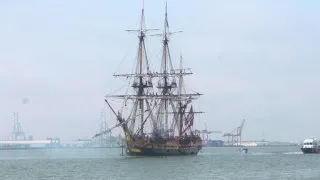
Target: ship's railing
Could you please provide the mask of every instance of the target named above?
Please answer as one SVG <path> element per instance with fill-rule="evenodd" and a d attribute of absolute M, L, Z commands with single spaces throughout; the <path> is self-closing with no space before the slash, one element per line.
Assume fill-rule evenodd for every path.
<path fill-rule="evenodd" d="M 148 136 L 142 135 L 134 135 L 133 138 L 134 141 L 138 141 L 140 140 L 148 142 L 153 141 L 158 141 L 156 140 L 163 141 L 175 141 L 179 142 L 182 139 L 200 139 L 202 138 L 198 135 L 190 135 L 180 136 L 182 137 L 178 136 L 150 136 L 146 135 Z"/>

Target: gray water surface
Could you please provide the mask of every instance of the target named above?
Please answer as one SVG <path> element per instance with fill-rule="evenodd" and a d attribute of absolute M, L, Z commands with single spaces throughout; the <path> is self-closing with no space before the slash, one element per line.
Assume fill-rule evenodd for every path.
<path fill-rule="evenodd" d="M 181 179 L 185 180 L 190 179 L 223 179 L 227 180 L 232 179 L 314 179 L 320 180 L 320 154 L 315 154 L 305 155 L 301 153 L 298 147 L 261 147 L 249 148 L 248 154 L 243 154 L 239 153 L 238 148 L 218 148 L 204 148 L 202 153 L 197 156 L 187 156 L 154 158 L 148 157 L 140 158 L 124 157 L 120 156 L 121 149 L 57 149 L 19 150 L 0 150 L 0 179 L 20 180 L 23 179 L 29 180 L 48 179 L 66 179 L 89 180 L 102 179 L 113 180 L 121 179 L 144 180 Z"/>

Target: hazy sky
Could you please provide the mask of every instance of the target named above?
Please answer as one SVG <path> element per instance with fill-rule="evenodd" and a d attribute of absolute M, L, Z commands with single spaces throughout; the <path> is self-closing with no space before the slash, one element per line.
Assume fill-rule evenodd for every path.
<path fill-rule="evenodd" d="M 243 132 L 243 139 L 248 140 L 260 139 L 298 141 L 310 136 L 320 137 L 320 80 L 319 42 L 320 38 L 320 1 L 280 0 L 220 0 L 168 0 L 169 22 L 172 31 L 181 30 L 185 32 L 172 37 L 171 54 L 177 61 L 181 52 L 184 57 L 184 65 L 193 68 L 194 76 L 187 79 L 188 87 L 204 94 L 200 102 L 201 109 L 206 112 L 196 124 L 201 128 L 206 121 L 208 128 L 228 132 L 237 127 L 243 118 L 247 119 Z M 28 135 L 32 134 L 36 139 L 57 136 L 67 140 L 91 137 L 98 129 L 101 111 L 104 105 L 103 96 L 121 84 L 112 77 L 113 73 L 130 71 L 135 57 L 137 38 L 123 30 L 138 28 L 142 0 L 98 0 L 94 1 L 76 0 L 57 0 L 53 1 L 33 0 L 24 1 L 10 0 L 1 0 L 0 6 L 0 139 L 11 137 L 13 122 L 13 113 L 18 110 L 23 128 Z M 146 23 L 149 28 L 162 28 L 165 0 L 145 0 Z M 151 37 L 147 40 L 150 59 L 159 60 L 161 38 Z M 30 102 L 26 106 L 21 103 L 22 97 L 28 97 Z"/>

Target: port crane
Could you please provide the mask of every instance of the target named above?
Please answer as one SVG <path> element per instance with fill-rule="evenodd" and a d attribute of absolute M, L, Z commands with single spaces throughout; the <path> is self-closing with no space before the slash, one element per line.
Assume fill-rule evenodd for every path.
<path fill-rule="evenodd" d="M 223 137 L 227 137 L 228 139 L 228 146 L 236 146 L 234 145 L 239 146 L 241 146 L 242 138 L 242 131 L 245 121 L 245 119 L 243 119 L 241 125 L 239 126 L 231 132 L 229 133 L 225 133 L 224 132 Z M 231 139 L 231 143 L 230 141 Z"/>
<path fill-rule="evenodd" d="M 12 140 L 24 140 L 26 139 L 25 134 L 22 129 L 22 127 L 19 120 L 19 113 L 15 112 L 14 115 L 14 125 L 12 135 Z"/>
<path fill-rule="evenodd" d="M 205 127 L 206 128 L 200 131 L 201 130 L 195 130 L 195 132 L 201 135 L 203 141 L 203 145 L 207 145 L 209 138 L 209 134 L 216 133 L 223 133 L 220 131 L 215 130 L 209 131 L 208 131 L 206 123 L 204 123 Z"/>

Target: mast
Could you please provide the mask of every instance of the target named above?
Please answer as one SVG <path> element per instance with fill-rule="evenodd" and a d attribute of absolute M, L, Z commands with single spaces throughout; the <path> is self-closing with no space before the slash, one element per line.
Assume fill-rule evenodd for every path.
<path fill-rule="evenodd" d="M 144 3 L 141 10 L 140 24 L 138 29 L 132 30 L 125 30 L 131 32 L 136 32 L 138 39 L 138 46 L 136 64 L 135 72 L 131 74 L 116 74 L 113 76 L 119 76 L 127 78 L 133 78 L 133 82 L 131 85 L 134 91 L 134 94 L 128 95 L 114 95 L 106 96 L 106 98 L 110 97 L 117 98 L 124 98 L 125 103 L 124 104 L 125 106 L 127 100 L 133 100 L 133 106 L 130 113 L 128 118 L 125 119 L 127 123 L 130 118 L 130 127 L 128 128 L 130 132 L 126 132 L 132 134 L 139 133 L 141 136 L 144 132 L 144 124 L 147 116 L 144 115 L 145 113 L 150 111 L 149 99 L 152 99 L 152 97 L 146 95 L 150 95 L 153 88 L 152 79 L 152 74 L 150 70 L 149 65 L 145 42 L 146 32 L 153 30 L 159 30 L 157 29 L 147 29 L 145 23 L 145 16 Z M 119 114 L 121 117 L 123 112 L 117 114 Z"/>
<path fill-rule="evenodd" d="M 176 85 L 175 80 L 170 82 L 169 75 L 172 70 L 173 70 L 172 63 L 170 56 L 169 45 L 168 46 L 169 40 L 169 27 L 167 11 L 167 4 L 166 2 L 165 11 L 164 28 L 162 36 L 163 36 L 162 45 L 163 43 L 162 52 L 162 60 L 160 72 L 162 74 L 160 77 L 158 84 L 158 88 L 160 92 L 160 94 L 166 97 L 166 98 L 161 99 L 163 100 L 160 100 L 160 104 L 158 113 L 162 113 L 159 119 L 158 117 L 158 121 L 160 125 L 160 130 L 161 134 L 167 135 L 169 131 L 169 124 L 168 120 L 169 116 L 168 112 L 169 110 L 169 98 L 167 98 L 167 96 L 172 95 L 170 91 L 174 88 L 176 88 Z M 169 69 L 170 67 L 170 71 L 169 73 Z M 170 78 L 174 79 L 174 77 Z M 162 121 L 164 121 L 164 125 L 163 123 Z"/>
<path fill-rule="evenodd" d="M 186 94 L 183 90 L 183 75 L 190 75 L 193 73 L 188 69 L 182 69 L 182 58 L 179 59 L 181 64 L 179 69 L 174 69 L 172 63 L 169 46 L 169 37 L 173 34 L 182 32 L 183 31 L 170 32 L 169 29 L 168 17 L 167 8 L 167 2 L 165 8 L 164 28 L 162 34 L 153 34 L 156 35 L 162 36 L 162 57 L 161 64 L 160 73 L 156 75 L 159 80 L 157 88 L 159 89 L 159 94 L 158 98 L 160 98 L 160 104 L 157 117 L 158 127 L 161 133 L 167 135 L 169 128 L 169 114 L 173 113 L 172 124 L 173 129 L 177 128 L 179 136 L 182 136 L 183 132 L 183 123 L 185 119 L 185 111 L 192 98 L 201 94 L 197 93 L 193 94 Z M 169 112 L 169 105 L 170 103 L 173 112 L 171 112 Z M 177 86 L 176 79 L 177 77 L 179 80 L 179 86 Z M 162 96 L 162 98 L 159 97 Z"/>
<path fill-rule="evenodd" d="M 138 57 L 140 70 L 139 69 L 139 74 L 142 74 L 143 53 L 143 49 L 145 53 L 144 45 L 144 41 L 145 35 L 143 31 L 144 28 L 145 30 L 145 23 L 144 18 L 145 20 L 144 13 L 144 4 L 142 10 L 141 14 L 140 29 L 139 42 L 139 53 Z M 139 99 L 139 107 L 141 116 L 140 121 L 140 133 L 143 134 L 143 121 L 144 115 L 143 117 L 144 111 L 144 103 L 143 99 Z M 138 88 L 138 96 L 142 96 L 144 94 L 143 90 L 144 91 L 143 79 L 140 75 L 139 80 L 139 86 L 135 88 Z M 147 63 L 147 57 L 145 60 L 146 60 Z M 149 69 L 148 65 L 147 68 L 148 69 Z"/>
<path fill-rule="evenodd" d="M 182 101 L 178 101 L 179 109 L 179 134 L 180 138 L 182 136 L 183 126 L 183 118 L 182 105 Z M 182 93 L 183 79 L 182 71 L 183 71 L 182 59 L 182 55 L 180 55 L 180 68 L 179 83 L 179 89 L 178 94 L 180 97 Z"/>
<path fill-rule="evenodd" d="M 163 94 L 167 94 L 168 92 L 168 79 L 166 75 L 167 73 L 167 61 L 168 59 L 167 54 L 169 54 L 168 39 L 167 32 L 169 28 L 167 16 L 167 2 L 166 4 L 165 11 L 165 15 L 164 32 L 163 49 L 163 56 L 164 72 L 163 70 L 164 76 L 164 85 Z M 169 132 L 168 131 L 168 99 L 164 99 L 164 103 L 165 119 L 165 133 Z"/>

